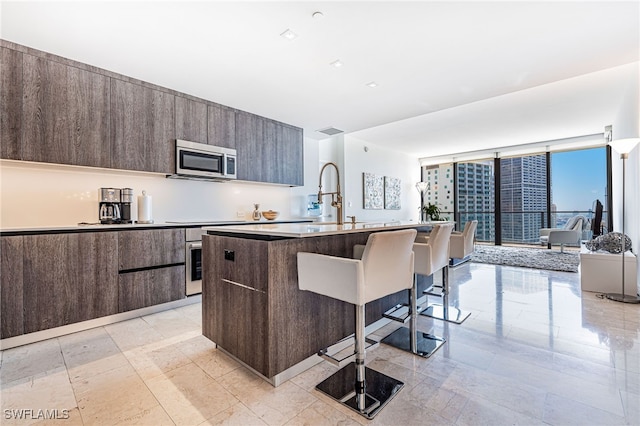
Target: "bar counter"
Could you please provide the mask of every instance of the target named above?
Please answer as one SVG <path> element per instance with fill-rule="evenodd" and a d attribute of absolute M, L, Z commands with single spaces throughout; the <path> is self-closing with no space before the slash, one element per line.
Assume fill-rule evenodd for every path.
<path fill-rule="evenodd" d="M 372 222 L 340 225 L 328 223 L 298 224 L 269 224 L 211 227 L 203 237 L 202 265 L 203 269 L 203 334 L 224 351 L 276 386 L 309 366 L 319 350 L 330 346 L 354 332 L 355 309 L 352 305 L 325 296 L 297 289 L 297 252 L 311 252 L 343 257 L 352 257 L 353 245 L 365 244 L 370 233 L 413 228 L 428 233 L 433 223 L 393 222 Z M 408 297 L 407 292 L 402 291 L 367 304 L 365 321 L 369 324 L 380 321 L 383 312 L 400 303 L 405 303 Z M 426 288 L 431 281 L 425 277 L 419 281 L 419 290 Z"/>

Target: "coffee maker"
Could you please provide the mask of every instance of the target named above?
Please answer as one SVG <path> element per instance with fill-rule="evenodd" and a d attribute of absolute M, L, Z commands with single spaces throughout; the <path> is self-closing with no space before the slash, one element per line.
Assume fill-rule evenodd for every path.
<path fill-rule="evenodd" d="M 122 219 L 120 207 L 121 197 L 121 190 L 118 188 L 100 188 L 99 217 L 101 224 L 120 224 Z"/>
<path fill-rule="evenodd" d="M 129 188 L 122 188 L 121 191 L 120 203 L 121 223 L 128 224 L 132 223 L 131 216 L 131 204 L 133 201 L 133 189 Z"/>

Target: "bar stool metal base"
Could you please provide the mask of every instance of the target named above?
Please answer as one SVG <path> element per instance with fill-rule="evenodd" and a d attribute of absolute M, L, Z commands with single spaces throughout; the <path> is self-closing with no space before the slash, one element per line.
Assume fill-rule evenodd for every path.
<path fill-rule="evenodd" d="M 381 340 L 381 342 L 405 351 L 411 352 L 422 357 L 427 358 L 429 357 L 442 346 L 445 342 L 444 338 L 421 332 L 415 332 L 416 350 L 412 352 L 411 343 L 411 332 L 409 328 L 405 327 L 401 327 Z"/>
<path fill-rule="evenodd" d="M 606 296 L 607 299 L 619 302 L 634 304 L 639 304 L 640 300 L 637 296 L 633 296 L 620 293 L 607 293 Z"/>
<path fill-rule="evenodd" d="M 470 316 L 470 312 L 466 312 L 454 307 L 449 306 L 445 306 L 438 304 L 433 304 L 424 309 L 420 314 L 433 318 L 455 323 L 460 324 L 466 320 Z"/>
<path fill-rule="evenodd" d="M 357 405 L 355 388 L 356 378 L 356 363 L 352 362 L 341 369 L 317 385 L 316 388 L 328 396 L 360 414 L 368 419 L 373 419 L 378 412 L 404 387 L 404 383 L 375 370 L 365 367 L 365 375 L 366 397 L 365 407 L 363 411 L 359 410 Z"/>

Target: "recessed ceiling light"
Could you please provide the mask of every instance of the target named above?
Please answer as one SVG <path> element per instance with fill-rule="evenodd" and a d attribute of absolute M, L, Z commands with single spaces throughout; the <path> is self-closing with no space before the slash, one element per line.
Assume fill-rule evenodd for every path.
<path fill-rule="evenodd" d="M 331 61 L 330 65 L 336 68 L 339 68 L 343 66 L 343 64 L 340 60 L 336 60 L 332 62 Z"/>
<path fill-rule="evenodd" d="M 317 11 L 313 13 L 312 16 L 315 19 L 322 19 L 324 16 L 322 12 L 318 11 Z"/>
<path fill-rule="evenodd" d="M 378 84 L 374 81 L 370 82 L 365 85 L 371 88 L 374 88 L 378 86 Z"/>
<path fill-rule="evenodd" d="M 299 36 L 291 30 L 289 29 L 288 29 L 279 35 L 289 40 L 293 40 Z"/>

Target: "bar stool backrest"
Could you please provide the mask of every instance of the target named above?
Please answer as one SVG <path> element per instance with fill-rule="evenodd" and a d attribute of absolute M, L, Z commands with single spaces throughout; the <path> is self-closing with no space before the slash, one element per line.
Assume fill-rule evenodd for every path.
<path fill-rule="evenodd" d="M 436 225 L 431 232 L 428 243 L 431 247 L 431 267 L 432 271 L 436 271 L 448 265 L 449 261 L 449 240 L 454 226 L 453 222 L 448 224 Z"/>
<path fill-rule="evenodd" d="M 370 234 L 362 256 L 362 260 L 364 272 L 364 299 L 367 303 L 398 291 L 411 288 L 413 284 L 414 260 L 414 255 L 412 250 L 417 231 L 409 228 L 409 230 L 379 232 Z"/>

